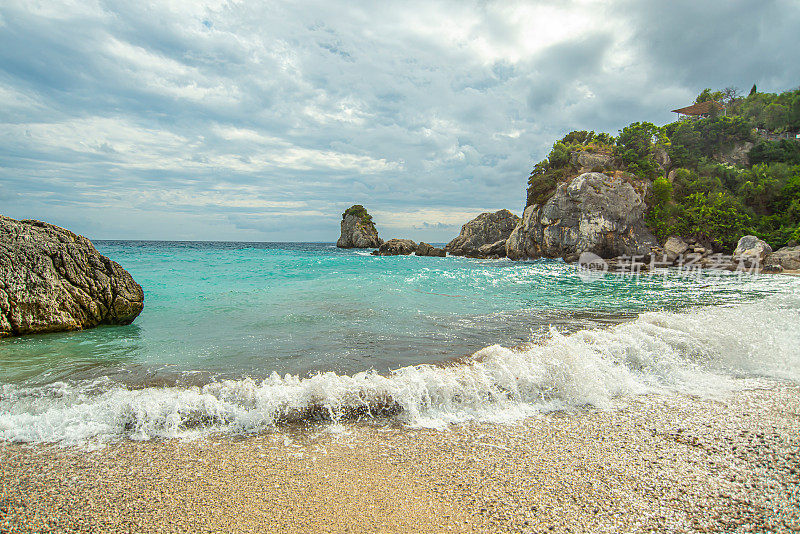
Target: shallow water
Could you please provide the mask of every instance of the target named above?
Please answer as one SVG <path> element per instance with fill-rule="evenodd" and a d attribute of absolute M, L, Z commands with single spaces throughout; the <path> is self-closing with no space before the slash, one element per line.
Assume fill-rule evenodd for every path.
<path fill-rule="evenodd" d="M 797 380 L 800 339 L 799 280 L 781 276 L 753 276 L 714 272 L 684 277 L 676 271 L 640 277 L 608 275 L 587 281 L 574 266 L 551 260 L 520 262 L 460 258 L 372 257 L 366 251 L 340 250 L 329 244 L 98 242 L 96 248 L 128 269 L 145 290 L 145 310 L 130 326 L 0 340 L 0 439 L 66 442 L 124 436 L 139 437 L 186 435 L 207 429 L 256 430 L 282 419 L 311 415 L 331 418 L 373 412 L 401 413 L 407 423 L 433 425 L 470 418 L 515 417 L 553 406 L 606 404 L 618 396 L 667 388 L 709 392 L 726 387 L 726 376 L 767 376 Z"/>

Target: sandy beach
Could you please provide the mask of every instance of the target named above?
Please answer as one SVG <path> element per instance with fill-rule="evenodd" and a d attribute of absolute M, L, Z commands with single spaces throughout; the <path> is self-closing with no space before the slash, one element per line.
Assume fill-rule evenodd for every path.
<path fill-rule="evenodd" d="M 710 400 L 680 395 L 639 397 L 622 408 L 606 411 L 583 410 L 545 414 L 514 424 L 463 424 L 443 430 L 407 429 L 386 421 L 281 429 L 253 436 L 115 443 L 96 450 L 7 444 L 0 447 L 0 532 L 354 532 L 787 532 L 800 530 L 800 389 L 783 384 L 749 384 L 750 388 Z"/>

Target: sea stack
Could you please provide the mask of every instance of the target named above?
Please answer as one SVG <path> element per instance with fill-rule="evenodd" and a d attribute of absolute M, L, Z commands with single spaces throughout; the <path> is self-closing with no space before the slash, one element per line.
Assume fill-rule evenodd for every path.
<path fill-rule="evenodd" d="M 377 231 L 371 217 L 362 205 L 353 205 L 342 214 L 341 231 L 341 235 L 337 242 L 337 247 L 344 248 L 378 248 L 383 244 L 383 240 L 379 238 Z"/>
<path fill-rule="evenodd" d="M 100 325 L 121 325 L 131 323 L 143 309 L 144 293 L 128 272 L 115 262 L 100 254 L 88 239 L 52 224 L 33 220 L 16 220 L 0 215 L 0 337 L 84 329 Z"/>

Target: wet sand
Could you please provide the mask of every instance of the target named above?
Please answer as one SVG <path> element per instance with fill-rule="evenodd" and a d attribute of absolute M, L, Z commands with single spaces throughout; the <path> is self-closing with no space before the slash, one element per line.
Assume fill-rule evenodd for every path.
<path fill-rule="evenodd" d="M 386 422 L 281 429 L 250 437 L 117 443 L 96 450 L 0 444 L 0 532 L 659 532 L 792 532 L 800 529 L 800 389 L 789 385 L 763 385 L 759 388 L 731 393 L 711 401 L 679 395 L 640 397 L 619 410 L 551 413 L 510 425 L 472 423 L 450 427 L 445 431 L 408 429 Z"/>

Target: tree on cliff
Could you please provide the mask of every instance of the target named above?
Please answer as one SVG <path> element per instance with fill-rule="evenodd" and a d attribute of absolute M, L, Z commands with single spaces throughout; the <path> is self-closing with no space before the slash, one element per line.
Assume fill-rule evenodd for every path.
<path fill-rule="evenodd" d="M 636 122 L 622 129 L 616 141 L 614 153 L 626 166 L 630 172 L 640 177 L 652 179 L 657 175 L 658 167 L 654 159 L 655 142 L 660 129 L 652 123 L 646 122 Z"/>

